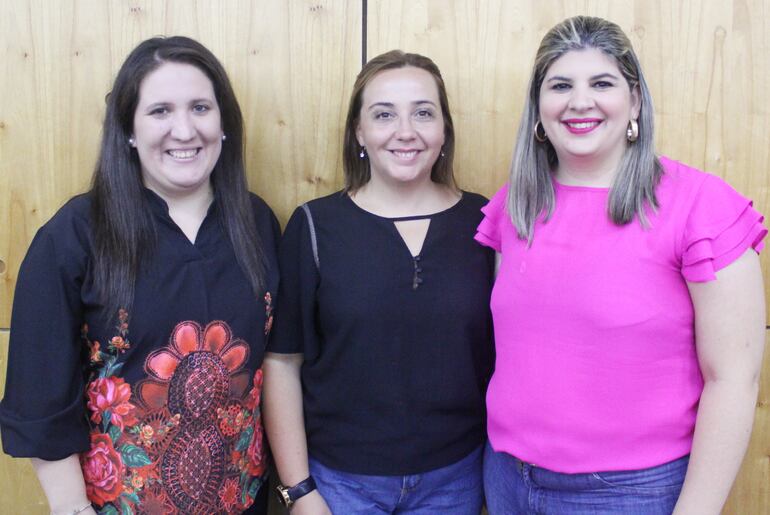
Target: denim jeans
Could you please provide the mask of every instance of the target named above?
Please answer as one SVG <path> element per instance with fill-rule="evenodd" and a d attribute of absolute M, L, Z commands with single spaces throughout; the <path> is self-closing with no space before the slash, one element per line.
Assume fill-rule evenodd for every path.
<path fill-rule="evenodd" d="M 479 447 L 461 460 L 445 467 L 419 474 L 402 476 L 378 476 L 354 474 L 331 469 L 310 457 L 310 473 L 316 482 L 319 492 L 326 501 L 333 514 L 338 515 L 414 514 L 425 515 L 479 515 L 483 502 L 482 463 L 483 447 Z"/>
<path fill-rule="evenodd" d="M 496 452 L 487 443 L 484 459 L 484 485 L 489 515 L 562 515 L 670 515 L 679 496 L 689 460 L 688 456 L 657 466 L 640 470 L 571 474 L 559 473 L 527 464 L 506 453 Z"/>

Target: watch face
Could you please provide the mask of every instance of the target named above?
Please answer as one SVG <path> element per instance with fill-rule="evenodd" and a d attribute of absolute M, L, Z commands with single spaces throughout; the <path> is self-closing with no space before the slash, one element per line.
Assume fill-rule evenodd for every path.
<path fill-rule="evenodd" d="M 289 496 L 288 490 L 280 485 L 276 487 L 276 492 L 279 500 L 284 507 L 289 507 L 294 503 Z"/>

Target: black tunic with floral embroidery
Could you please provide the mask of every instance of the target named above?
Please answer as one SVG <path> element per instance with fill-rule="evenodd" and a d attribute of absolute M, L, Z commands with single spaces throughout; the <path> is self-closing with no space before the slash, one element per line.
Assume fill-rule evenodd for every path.
<path fill-rule="evenodd" d="M 137 278 L 133 308 L 108 314 L 98 300 L 93 278 L 93 251 L 88 194 L 73 198 L 38 232 L 21 267 L 14 300 L 5 398 L 0 405 L 3 449 L 12 456 L 57 460 L 79 452 L 89 498 L 104 513 L 235 513 L 251 504 L 264 479 L 265 461 L 259 405 L 265 340 L 272 322 L 272 300 L 278 281 L 275 249 L 280 227 L 266 203 L 253 195 L 252 204 L 267 263 L 266 290 L 256 298 L 238 264 L 213 204 L 192 244 L 170 218 L 165 202 L 147 189 L 144 202 L 154 215 L 159 244 Z"/>

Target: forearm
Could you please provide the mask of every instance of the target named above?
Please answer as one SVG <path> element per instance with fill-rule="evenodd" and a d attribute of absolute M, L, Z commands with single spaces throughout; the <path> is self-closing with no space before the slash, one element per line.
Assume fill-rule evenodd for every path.
<path fill-rule="evenodd" d="M 675 515 L 695 514 L 699 515 L 720 514 L 742 462 L 750 438 L 759 383 L 755 381 L 715 381 L 706 381 L 700 401 L 691 455 L 683 488 L 674 512 Z"/>
<path fill-rule="evenodd" d="M 86 488 L 81 469 L 78 455 L 74 454 L 61 460 L 50 461 L 34 458 L 30 459 L 48 500 L 52 514 L 70 514 L 74 513 L 85 514 L 91 514 L 96 513 L 90 506 L 86 493 Z M 84 511 L 78 511 L 85 507 L 87 507 Z"/>
<path fill-rule="evenodd" d="M 263 367 L 264 373 L 263 402 L 262 412 L 266 431 L 281 482 L 285 485 L 292 486 L 307 478 L 309 473 L 307 446 L 304 424 L 301 380 L 300 376 L 301 356 L 268 354 L 265 359 Z"/>

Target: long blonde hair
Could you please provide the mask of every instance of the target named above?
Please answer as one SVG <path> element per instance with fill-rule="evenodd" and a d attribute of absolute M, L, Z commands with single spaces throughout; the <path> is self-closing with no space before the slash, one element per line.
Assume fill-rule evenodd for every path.
<path fill-rule="evenodd" d="M 645 206 L 655 209 L 658 205 L 654 191 L 664 170 L 654 152 L 653 108 L 651 96 L 642 72 L 640 63 L 628 38 L 618 25 L 601 18 L 578 16 L 565 20 L 552 28 L 543 38 L 537 52 L 518 133 L 510 171 L 510 185 L 507 204 L 510 217 L 519 237 L 531 243 L 534 236 L 534 226 L 539 217 L 546 222 L 554 210 L 554 193 L 551 171 L 559 163 L 554 149 L 549 141 L 541 142 L 534 139 L 534 128 L 539 119 L 539 94 L 546 72 L 554 61 L 569 51 L 595 48 L 616 59 L 620 70 L 630 88 L 638 87 L 641 101 L 640 115 L 638 120 L 639 134 L 636 141 L 627 145 L 610 191 L 607 214 L 616 225 L 628 225 L 637 215 L 642 224 L 646 226 Z"/>

